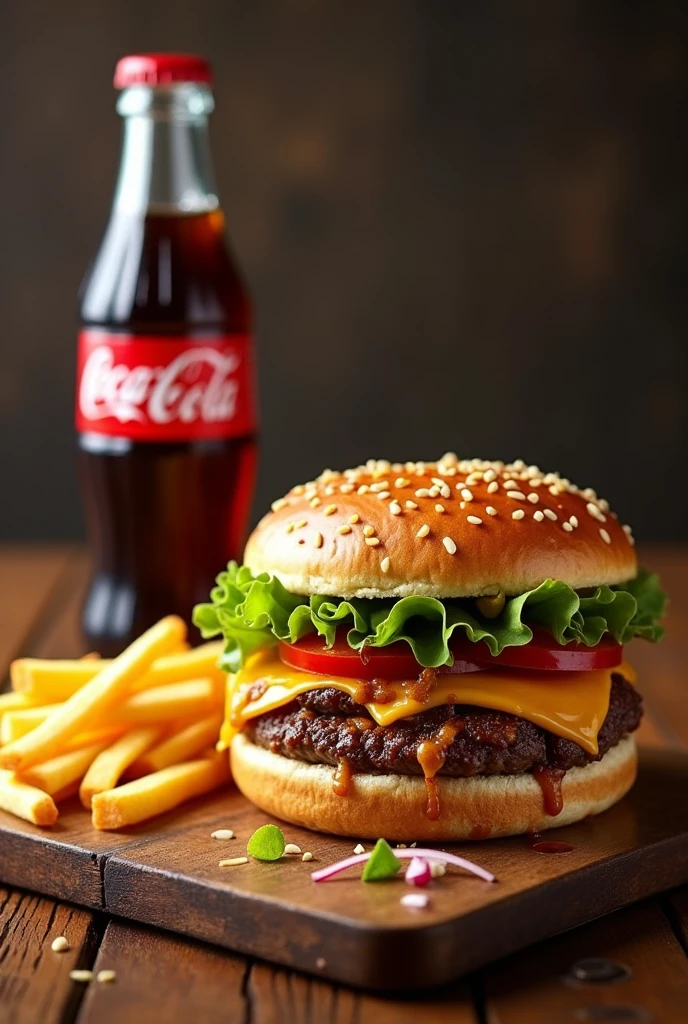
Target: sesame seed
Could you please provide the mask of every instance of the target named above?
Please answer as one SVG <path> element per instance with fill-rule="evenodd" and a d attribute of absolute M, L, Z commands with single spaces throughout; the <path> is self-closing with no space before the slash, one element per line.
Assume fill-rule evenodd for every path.
<path fill-rule="evenodd" d="M 494 481 L 496 477 L 496 473 L 493 469 L 489 469 L 483 473 L 483 477 L 484 481 L 489 484 Z"/>
<path fill-rule="evenodd" d="M 302 485 L 298 485 L 293 487 L 291 493 L 298 496 L 302 495 L 306 488 Z"/>
<path fill-rule="evenodd" d="M 301 519 L 295 523 L 295 529 L 299 529 L 302 528 L 307 525 L 307 520 L 305 519 Z"/>
<path fill-rule="evenodd" d="M 341 493 L 348 494 L 354 491 L 354 484 L 350 483 L 341 484 L 339 489 Z"/>
<path fill-rule="evenodd" d="M 576 516 L 572 515 L 569 519 L 569 521 L 573 528 L 577 528 L 579 524 L 579 522 Z"/>
<path fill-rule="evenodd" d="M 598 504 L 600 508 L 603 513 L 609 513 L 609 502 L 604 499 L 598 499 Z"/>
<path fill-rule="evenodd" d="M 630 525 L 626 524 L 622 526 L 623 531 L 628 535 L 632 535 L 632 529 Z"/>
<path fill-rule="evenodd" d="M 398 477 L 395 482 L 395 486 L 398 488 L 404 488 L 410 486 L 410 480 L 404 477 Z"/>
<path fill-rule="evenodd" d="M 381 500 L 385 500 L 390 497 L 390 492 L 387 490 L 382 491 L 378 492 L 377 497 Z"/>
<path fill-rule="evenodd" d="M 508 490 L 507 493 L 507 497 L 511 498 L 515 500 L 525 500 L 525 495 L 521 491 L 515 490 Z"/>
<path fill-rule="evenodd" d="M 359 522 L 360 518 L 360 516 L 356 513 L 354 513 L 349 519 L 349 523 L 351 524 L 355 524 Z"/>
<path fill-rule="evenodd" d="M 388 481 L 379 481 L 370 485 L 370 491 L 374 493 L 378 493 L 383 492 L 387 489 L 388 485 Z"/>
<path fill-rule="evenodd" d="M 428 496 L 434 498 L 438 496 L 440 492 L 440 488 L 435 485 L 434 486 L 430 488 L 428 492 Z"/>
<path fill-rule="evenodd" d="M 381 560 L 380 566 L 382 573 L 387 573 L 390 567 L 390 557 L 386 557 Z"/>
<path fill-rule="evenodd" d="M 285 498 L 281 498 L 272 502 L 271 507 L 274 512 L 276 512 L 286 505 L 287 503 Z"/>
<path fill-rule="evenodd" d="M 460 509 L 463 510 L 464 510 L 466 506 L 466 502 L 462 500 L 459 504 Z"/>
<path fill-rule="evenodd" d="M 337 533 L 341 535 L 345 535 L 352 532 L 351 527 L 347 524 L 343 524 L 337 528 Z"/>
<path fill-rule="evenodd" d="M 110 969 L 104 969 L 100 970 L 96 976 L 96 981 L 99 983 L 111 983 L 115 981 L 117 976 L 115 971 Z"/>
<path fill-rule="evenodd" d="M 489 484 L 487 488 L 487 493 L 494 493 L 499 489 L 499 484 L 497 480 L 492 480 Z"/>
<path fill-rule="evenodd" d="M 571 524 L 567 521 L 562 523 L 562 528 L 567 532 L 572 532 L 573 528 Z"/>
<path fill-rule="evenodd" d="M 284 848 L 284 854 L 288 855 L 292 855 L 301 854 L 301 848 L 297 844 L 291 843 L 287 843 Z"/>
<path fill-rule="evenodd" d="M 325 487 L 324 492 L 326 496 L 331 496 L 335 494 L 335 488 L 333 485 L 329 485 Z"/>
<path fill-rule="evenodd" d="M 326 507 L 323 511 L 325 516 L 329 516 L 333 514 L 337 511 L 337 506 L 332 504 Z"/>
<path fill-rule="evenodd" d="M 561 488 L 556 485 L 553 485 L 548 488 L 549 493 L 553 495 L 553 496 L 557 496 L 562 492 Z"/>
<path fill-rule="evenodd" d="M 429 496 L 429 490 L 426 488 L 420 488 L 415 491 L 415 496 L 421 498 Z"/>
<path fill-rule="evenodd" d="M 552 521 L 557 521 L 558 517 L 556 513 L 551 509 L 547 508 L 543 510 L 545 516 Z"/>
<path fill-rule="evenodd" d="M 360 495 L 367 494 L 370 488 L 367 485 L 363 484 L 358 487 L 357 492 Z"/>
<path fill-rule="evenodd" d="M 430 530 L 428 524 L 423 524 L 417 532 L 415 537 L 421 538 L 425 537 L 429 534 Z"/>
<path fill-rule="evenodd" d="M 544 515 L 542 511 L 540 510 L 536 510 L 533 515 L 533 518 L 538 522 L 542 522 L 544 519 Z"/>
<path fill-rule="evenodd" d="M 219 862 L 219 867 L 229 867 L 242 865 L 248 863 L 248 857 L 236 857 L 223 860 Z"/>
<path fill-rule="evenodd" d="M 441 540 L 444 546 L 448 553 L 452 555 L 456 553 L 457 548 L 455 542 L 449 537 L 445 537 Z"/>
<path fill-rule="evenodd" d="M 539 502 L 539 495 L 535 492 L 530 492 L 527 497 L 529 502 L 535 504 Z"/>
<path fill-rule="evenodd" d="M 436 512 L 440 513 L 444 513 L 445 512 L 445 508 L 444 507 L 441 503 L 437 503 L 434 507 Z"/>
<path fill-rule="evenodd" d="M 62 952 L 66 951 L 70 948 L 68 941 L 65 936 L 58 936 L 52 941 L 51 946 L 51 950 L 55 952 Z"/>
<path fill-rule="evenodd" d="M 495 516 L 498 514 L 496 509 L 492 506 L 486 506 L 485 510 L 487 514 L 491 516 Z"/>
<path fill-rule="evenodd" d="M 538 477 L 532 477 L 529 482 L 531 487 L 538 488 L 542 486 L 543 480 Z"/>
<path fill-rule="evenodd" d="M 415 502 L 411 500 L 406 500 L 405 502 L 405 506 L 409 509 L 410 509 L 414 510 L 418 508 L 418 504 Z"/>
<path fill-rule="evenodd" d="M 211 832 L 211 838 L 222 841 L 226 840 L 230 840 L 234 838 L 234 834 L 233 830 L 229 829 L 219 829 Z"/>
<path fill-rule="evenodd" d="M 314 539 L 314 546 L 319 549 L 323 543 L 323 538 L 321 532 L 316 532 Z"/>
<path fill-rule="evenodd" d="M 307 851 L 303 853 L 302 858 L 302 862 L 308 862 L 312 861 L 313 857 L 313 856 L 312 852 L 308 851 Z"/>
<path fill-rule="evenodd" d="M 69 975 L 70 979 L 76 982 L 80 982 L 87 983 L 93 980 L 93 971 L 89 970 L 77 970 L 79 969 L 70 971 Z"/>
<path fill-rule="evenodd" d="M 482 525 L 483 520 L 477 516 L 473 515 L 467 515 L 467 522 L 476 525 Z"/>
<path fill-rule="evenodd" d="M 611 538 L 607 530 L 601 527 L 599 530 L 600 535 L 606 544 L 611 544 Z"/>
<path fill-rule="evenodd" d="M 380 544 L 380 539 L 376 537 L 371 536 L 365 538 L 365 543 L 370 546 L 376 546 Z"/>
<path fill-rule="evenodd" d="M 461 491 L 461 496 L 465 501 L 469 502 L 473 500 L 473 495 L 469 488 L 463 488 Z"/>
<path fill-rule="evenodd" d="M 400 515 L 402 512 L 401 506 L 399 505 L 397 501 L 392 501 L 389 506 L 389 510 L 392 515 Z"/>
<path fill-rule="evenodd" d="M 312 507 L 316 507 L 320 505 L 321 504 L 321 500 L 319 497 L 315 496 L 310 501 L 311 508 Z"/>
<path fill-rule="evenodd" d="M 370 525 L 366 525 L 363 529 L 363 533 L 365 537 L 370 537 L 374 535 L 375 531 L 374 527 Z"/>
<path fill-rule="evenodd" d="M 296 525 L 292 522 L 287 525 L 285 529 L 285 533 L 289 534 L 294 531 Z"/>
<path fill-rule="evenodd" d="M 525 511 L 522 509 L 516 509 L 512 514 L 512 519 L 519 520 L 525 518 Z"/>
<path fill-rule="evenodd" d="M 354 848 L 353 853 L 357 855 L 360 855 L 366 852 L 364 846 L 360 843 L 358 843 Z"/>
<path fill-rule="evenodd" d="M 431 874 L 432 878 L 436 878 L 444 876 L 446 873 L 446 866 L 444 862 L 438 861 L 433 861 L 430 866 L 431 868 Z"/>

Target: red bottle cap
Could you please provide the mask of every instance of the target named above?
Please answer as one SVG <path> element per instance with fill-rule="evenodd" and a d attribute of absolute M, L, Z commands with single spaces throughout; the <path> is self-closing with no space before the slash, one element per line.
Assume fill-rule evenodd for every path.
<path fill-rule="evenodd" d="M 115 88 L 120 89 L 137 84 L 153 86 L 181 82 L 212 83 L 212 74 L 210 64 L 205 58 L 191 54 L 157 53 L 127 55 L 118 61 L 115 69 L 114 80 Z"/>

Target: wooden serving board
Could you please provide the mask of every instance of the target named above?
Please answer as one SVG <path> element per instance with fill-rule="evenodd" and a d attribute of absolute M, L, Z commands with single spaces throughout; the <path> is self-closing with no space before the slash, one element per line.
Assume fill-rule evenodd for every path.
<path fill-rule="evenodd" d="M 402 878 L 363 885 L 358 869 L 325 883 L 312 883 L 310 871 L 351 853 L 356 840 L 341 840 L 284 825 L 286 839 L 313 853 L 313 862 L 303 863 L 299 857 L 222 869 L 218 865 L 221 858 L 244 855 L 249 835 L 268 819 L 232 788 L 151 822 L 116 834 L 93 831 L 88 814 L 76 803 L 66 805 L 56 827 L 44 831 L 0 812 L 0 881 L 177 932 L 338 981 L 379 990 L 401 990 L 439 984 L 529 944 L 688 880 L 688 755 L 650 749 L 642 754 L 639 781 L 626 799 L 601 816 L 547 834 L 573 845 L 573 852 L 555 855 L 534 852 L 524 837 L 446 847 L 480 862 L 498 876 L 492 885 L 452 869 L 429 887 L 430 906 L 423 911 L 404 908 L 399 899 L 409 890 Z M 233 828 L 237 838 L 224 843 L 211 839 L 210 832 L 220 827 Z"/>

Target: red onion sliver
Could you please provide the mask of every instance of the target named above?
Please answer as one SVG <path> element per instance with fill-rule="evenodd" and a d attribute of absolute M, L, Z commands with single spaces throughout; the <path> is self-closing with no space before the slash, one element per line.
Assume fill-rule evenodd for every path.
<path fill-rule="evenodd" d="M 396 848 L 393 852 L 398 859 L 412 859 L 416 857 L 448 863 L 465 870 L 489 882 L 495 882 L 496 878 L 493 874 L 471 861 L 446 852 L 429 849 L 402 849 Z M 353 866 L 364 863 L 372 856 L 371 852 L 349 857 L 339 862 L 313 872 L 311 876 L 314 881 L 324 881 Z"/>
<path fill-rule="evenodd" d="M 423 887 L 429 884 L 432 879 L 432 875 L 429 862 L 423 858 L 413 856 L 405 873 L 405 880 L 408 885 Z"/>

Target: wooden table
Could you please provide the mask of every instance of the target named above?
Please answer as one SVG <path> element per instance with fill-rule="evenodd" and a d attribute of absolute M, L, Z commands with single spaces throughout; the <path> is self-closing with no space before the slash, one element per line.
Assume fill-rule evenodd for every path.
<path fill-rule="evenodd" d="M 166 933 L 128 923 L 25 892 L 0 888 L 0 1024 L 68 1023 L 93 1024 L 194 1021 L 204 1024 L 219 1022 L 339 1024 L 445 1024 L 532 1024 L 573 1021 L 682 1021 L 688 1019 L 688 887 L 630 907 L 496 963 L 457 984 L 416 997 L 388 1000 L 341 988 Z M 0 547 L 0 669 L 5 677 L 10 660 L 17 655 L 70 656 L 80 649 L 77 619 L 86 568 L 84 553 L 75 547 Z M 672 599 L 667 638 L 659 648 L 636 643 L 630 657 L 638 669 L 647 712 L 639 737 L 644 744 L 688 749 L 688 701 L 684 681 L 688 644 L 688 548 L 670 547 L 644 550 L 643 563 L 660 571 Z M 572 964 L 589 957 L 607 958 L 630 969 L 630 975 L 614 983 L 582 984 L 571 975 Z M 70 981 L 68 972 L 75 967 L 116 970 L 116 983 L 86 986 Z M 64 933 L 72 946 L 67 954 L 52 954 L 46 936 Z"/>

